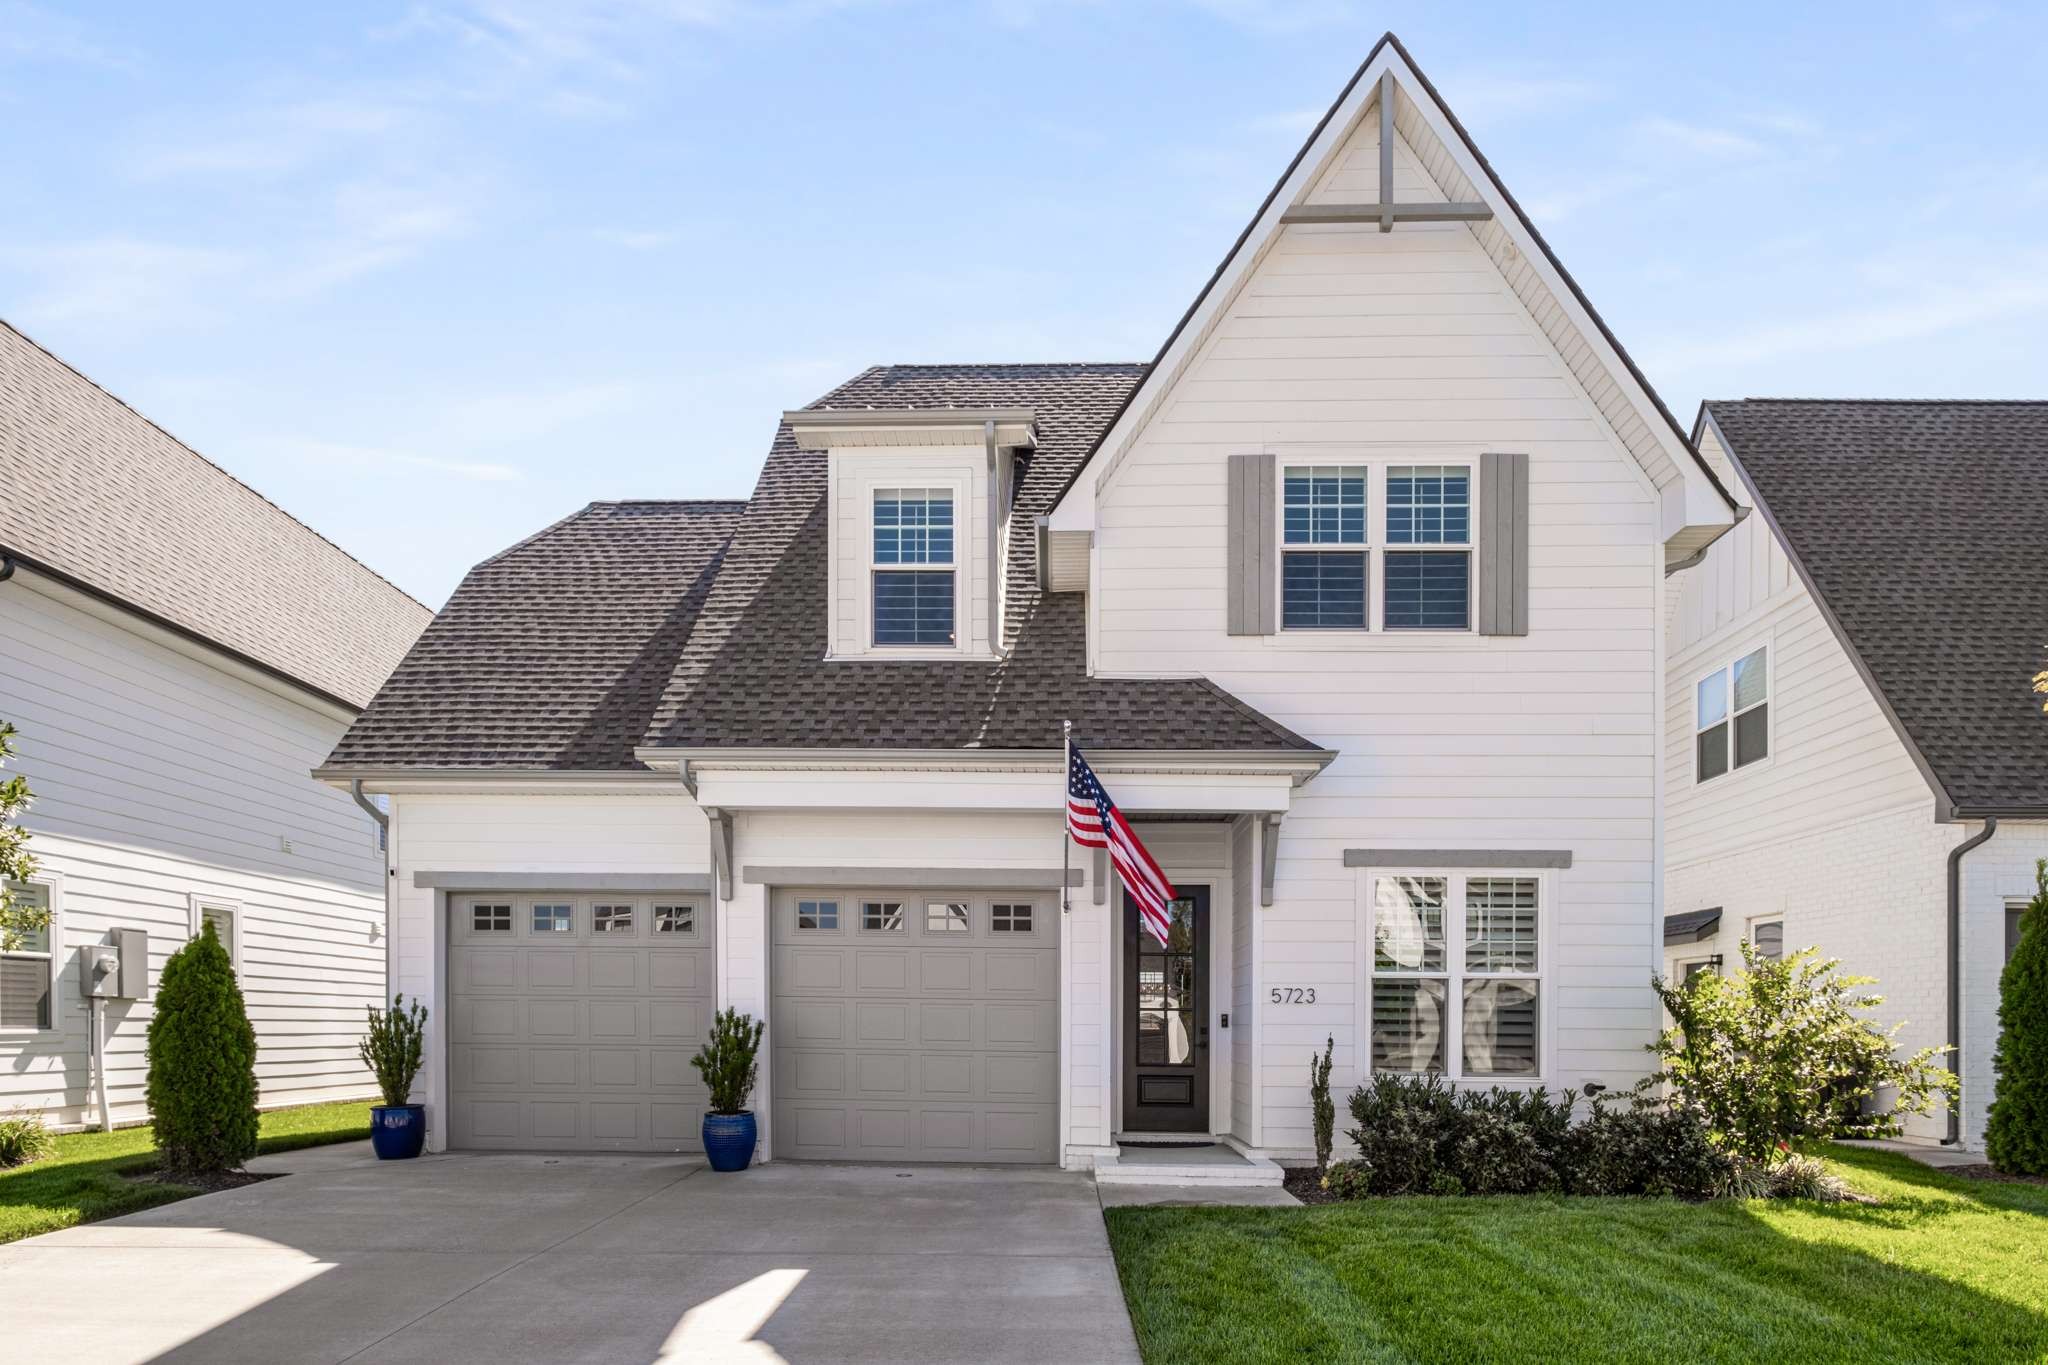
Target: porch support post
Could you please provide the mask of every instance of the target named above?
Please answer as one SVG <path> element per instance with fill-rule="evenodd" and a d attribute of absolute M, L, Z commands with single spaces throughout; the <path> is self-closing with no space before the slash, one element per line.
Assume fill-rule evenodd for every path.
<path fill-rule="evenodd" d="M 1276 813 L 1269 813 L 1262 817 L 1263 828 L 1261 832 L 1260 903 L 1262 907 L 1269 907 L 1273 904 L 1278 840 L 1282 816 Z"/>
<path fill-rule="evenodd" d="M 730 812 L 714 807 L 704 807 L 704 813 L 710 825 L 710 842 L 718 898 L 729 903 L 734 896 L 733 844 L 733 819 Z"/>
<path fill-rule="evenodd" d="M 1109 872 L 1107 849 L 1097 848 L 1092 851 L 1091 892 L 1094 905 L 1107 904 Z"/>

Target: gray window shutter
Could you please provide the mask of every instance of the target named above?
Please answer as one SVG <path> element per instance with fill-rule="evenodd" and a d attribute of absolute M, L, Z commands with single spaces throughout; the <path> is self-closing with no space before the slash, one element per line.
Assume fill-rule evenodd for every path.
<path fill-rule="evenodd" d="M 1488 452 L 1482 455 L 1480 486 L 1480 524 L 1477 549 L 1479 584 L 1477 619 L 1480 635 L 1528 635 L 1529 504 L 1528 500 L 1528 454 Z"/>
<path fill-rule="evenodd" d="M 1228 456 L 1227 630 L 1230 635 L 1270 635 L 1277 630 L 1276 460 L 1271 454 L 1239 454 Z"/>

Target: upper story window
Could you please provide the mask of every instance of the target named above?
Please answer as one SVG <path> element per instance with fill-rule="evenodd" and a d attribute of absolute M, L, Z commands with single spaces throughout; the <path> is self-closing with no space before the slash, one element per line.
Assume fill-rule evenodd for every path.
<path fill-rule="evenodd" d="M 1342 466 L 1287 466 L 1282 473 L 1282 629 L 1370 629 L 1371 557 L 1380 555 L 1379 630 L 1466 630 L 1471 629 L 1473 536 L 1472 477 L 1468 465 L 1350 465 Z M 1375 482 L 1382 489 L 1380 517 L 1370 515 Z"/>
<path fill-rule="evenodd" d="M 1766 647 L 1761 647 L 1704 677 L 1696 685 L 1696 781 L 1701 783 L 1769 756 L 1769 685 Z"/>
<path fill-rule="evenodd" d="M 953 646 L 956 642 L 954 513 L 953 494 L 946 489 L 879 489 L 874 494 L 873 533 L 873 643 L 878 646 Z"/>
<path fill-rule="evenodd" d="M 1366 546 L 1366 470 L 1356 466 L 1287 467 L 1283 487 L 1282 625 L 1286 629 L 1365 628 L 1366 622 L 1367 555 Z"/>

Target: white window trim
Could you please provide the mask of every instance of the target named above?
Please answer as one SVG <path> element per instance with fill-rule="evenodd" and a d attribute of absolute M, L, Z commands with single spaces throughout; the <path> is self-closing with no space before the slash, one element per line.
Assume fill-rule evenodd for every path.
<path fill-rule="evenodd" d="M 1279 557 L 1274 587 L 1275 633 L 1264 639 L 1312 642 L 1320 640 L 1352 641 L 1364 636 L 1403 640 L 1478 640 L 1476 618 L 1478 589 L 1476 529 L 1481 525 L 1479 455 L 1461 456 L 1413 453 L 1399 457 L 1318 454 L 1296 457 L 1277 455 L 1274 535 Z M 1464 552 L 1468 559 L 1467 617 L 1463 628 L 1388 628 L 1384 622 L 1385 565 L 1389 555 L 1433 551 Z M 1467 539 L 1461 543 L 1392 545 L 1386 540 L 1387 472 L 1391 467 L 1464 467 L 1468 483 Z M 1361 544 L 1288 545 L 1285 536 L 1286 501 L 1285 484 L 1289 469 L 1361 467 L 1366 471 L 1365 538 Z M 1365 624 L 1361 627 L 1287 627 L 1285 623 L 1285 555 L 1300 553 L 1364 553 L 1366 570 Z"/>
<path fill-rule="evenodd" d="M 1778 678 L 1778 658 L 1773 634 L 1750 640 L 1732 651 L 1722 651 L 1715 666 L 1694 670 L 1688 703 L 1692 716 L 1689 764 L 1694 788 L 1711 782 L 1768 769 L 1774 762 L 1777 754 L 1775 689 Z M 1733 664 L 1759 651 L 1765 652 L 1765 694 L 1762 700 L 1743 710 L 1742 715 L 1761 706 L 1765 707 L 1765 757 L 1739 767 L 1735 766 L 1735 724 L 1737 713 L 1734 707 Z M 1728 767 L 1713 778 L 1701 778 L 1699 762 L 1699 737 L 1707 727 L 1700 724 L 1699 686 L 1716 674 L 1726 674 L 1728 711 L 1725 722 Z"/>
<path fill-rule="evenodd" d="M 7 953 L 8 957 L 47 958 L 50 995 L 50 1027 L 0 1027 L 0 1037 L 23 1039 L 43 1038 L 63 1032 L 63 995 L 60 988 L 68 953 L 63 934 L 63 877 L 61 873 L 39 869 L 36 874 L 19 884 L 42 888 L 47 898 L 50 910 L 47 954 Z"/>
<path fill-rule="evenodd" d="M 232 915 L 234 925 L 231 964 L 238 980 L 243 976 L 243 952 L 246 924 L 241 900 L 193 892 L 188 895 L 190 939 L 195 940 L 200 936 L 204 911 L 210 909 Z"/>
<path fill-rule="evenodd" d="M 1432 979 L 1445 981 L 1450 1027 L 1445 1042 L 1445 1079 L 1457 1085 L 1475 1087 L 1531 1088 L 1547 1085 L 1555 1074 L 1556 986 L 1556 878 L 1546 869 L 1501 867 L 1472 868 L 1392 866 L 1360 869 L 1356 889 L 1358 922 L 1362 926 L 1361 947 L 1356 961 L 1362 983 L 1354 1009 L 1357 1077 L 1362 1084 L 1373 1074 L 1370 1031 L 1374 949 L 1374 887 L 1381 877 L 1441 877 L 1447 882 L 1445 927 L 1446 963 L 1443 972 L 1379 973 L 1386 979 Z M 1464 1074 L 1462 1038 L 1463 984 L 1469 979 L 1534 980 L 1538 985 L 1538 1068 L 1534 1076 Z M 1538 970 L 1534 973 L 1467 973 L 1463 966 L 1466 881 L 1473 879 L 1534 879 L 1538 885 Z"/>
<path fill-rule="evenodd" d="M 879 471 L 860 482 L 860 499 L 864 573 L 861 636 L 864 657 L 890 659 L 954 659 L 969 654 L 973 630 L 969 589 L 975 556 L 981 548 L 962 514 L 971 501 L 967 481 L 950 472 L 914 470 L 900 470 L 884 478 Z M 879 491 L 910 488 L 948 491 L 953 505 L 953 559 L 951 565 L 878 564 L 874 556 L 875 498 Z M 950 572 L 954 580 L 954 642 L 951 646 L 878 644 L 875 639 L 875 573 L 880 572 Z"/>

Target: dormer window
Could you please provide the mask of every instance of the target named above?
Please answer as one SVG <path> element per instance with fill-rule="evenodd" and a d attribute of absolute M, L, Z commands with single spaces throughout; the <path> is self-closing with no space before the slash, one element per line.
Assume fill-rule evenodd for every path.
<path fill-rule="evenodd" d="M 952 646 L 956 643 L 954 505 L 950 489 L 876 489 L 873 507 L 873 643 L 877 646 Z"/>

